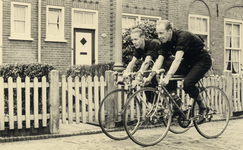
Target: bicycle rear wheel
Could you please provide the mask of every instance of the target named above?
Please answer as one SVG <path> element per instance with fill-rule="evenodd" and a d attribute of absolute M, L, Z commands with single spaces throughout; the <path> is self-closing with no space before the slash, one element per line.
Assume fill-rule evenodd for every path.
<path fill-rule="evenodd" d="M 132 140 L 136 143 L 142 146 L 151 146 L 156 144 L 163 140 L 167 133 L 168 133 L 169 127 L 171 123 L 171 107 L 170 109 L 169 103 L 167 99 L 163 99 L 157 98 L 159 96 L 157 95 L 159 91 L 155 88 L 151 88 L 147 87 L 139 90 L 132 95 L 128 100 L 128 101 L 125 106 L 124 119 L 124 126 L 127 133 Z M 157 102 L 158 100 L 161 105 L 160 109 L 159 110 L 157 106 Z M 163 119 L 164 121 L 165 119 L 168 124 L 166 127 L 163 123 Z M 148 102 L 152 100 L 153 101 L 152 105 L 150 102 Z"/>
<path fill-rule="evenodd" d="M 198 120 L 194 120 L 194 124 L 196 129 L 203 137 L 208 138 L 215 138 L 221 135 L 225 130 L 228 124 L 230 116 L 230 106 L 229 101 L 226 95 L 220 88 L 213 86 L 209 86 L 200 92 L 201 96 L 206 103 L 209 110 L 208 114 L 205 117 L 205 121 L 199 124 Z M 194 102 L 193 109 L 193 115 L 194 117 L 201 116 L 197 113 L 199 112 L 199 108 L 196 102 Z"/>
<path fill-rule="evenodd" d="M 105 134 L 112 139 L 117 140 L 123 140 L 129 138 L 125 131 L 124 130 L 123 119 L 124 119 L 123 115 L 124 111 L 124 105 L 127 100 L 127 97 L 129 97 L 129 91 L 124 89 L 119 89 L 112 91 L 106 95 L 100 104 L 98 115 L 99 123 L 100 127 Z M 117 105 L 117 109 L 112 108 L 110 107 L 112 102 L 116 107 Z"/>

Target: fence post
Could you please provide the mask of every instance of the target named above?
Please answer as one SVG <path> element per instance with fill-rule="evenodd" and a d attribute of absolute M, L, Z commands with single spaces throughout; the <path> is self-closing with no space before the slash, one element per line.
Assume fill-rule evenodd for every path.
<path fill-rule="evenodd" d="M 226 94 L 229 100 L 230 104 L 230 108 L 231 114 L 229 115 L 233 116 L 233 111 L 234 107 L 233 109 L 232 96 L 232 85 L 233 87 L 232 78 L 232 73 L 229 71 L 224 71 L 224 72 L 226 79 L 226 86 L 227 84 L 226 89 Z"/>
<path fill-rule="evenodd" d="M 50 132 L 51 134 L 55 134 L 59 133 L 59 101 L 59 72 L 56 70 L 52 70 L 49 74 L 49 83 L 50 81 L 49 95 L 50 113 Z"/>
<path fill-rule="evenodd" d="M 105 107 L 107 118 L 113 118 L 115 117 L 115 113 L 117 108 L 116 105 L 117 107 L 117 101 L 113 100 L 116 99 L 115 96 L 116 95 L 112 95 L 108 97 L 111 98 L 105 103 Z M 113 90 L 117 89 L 116 88 L 114 84 L 114 79 L 112 75 L 113 71 L 109 70 L 105 72 L 105 80 L 107 83 L 107 90 L 105 94 L 106 95 Z M 108 127 L 113 127 L 115 126 L 115 122 L 107 122 L 106 125 Z M 110 97 L 113 96 L 114 96 L 114 98 Z"/>

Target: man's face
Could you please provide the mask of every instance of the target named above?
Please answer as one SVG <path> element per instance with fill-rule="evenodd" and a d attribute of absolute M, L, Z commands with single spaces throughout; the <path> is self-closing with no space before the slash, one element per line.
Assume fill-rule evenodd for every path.
<path fill-rule="evenodd" d="M 141 48 L 142 47 L 144 38 L 139 36 L 141 35 L 138 33 L 132 33 L 131 35 L 131 39 L 136 49 L 139 48 Z"/>
<path fill-rule="evenodd" d="M 162 24 L 158 26 L 157 25 L 156 30 L 158 34 L 158 37 L 162 43 L 166 43 L 166 42 L 171 40 L 172 34 L 172 30 L 171 29 L 167 30 L 166 31 L 165 26 L 166 25 Z"/>

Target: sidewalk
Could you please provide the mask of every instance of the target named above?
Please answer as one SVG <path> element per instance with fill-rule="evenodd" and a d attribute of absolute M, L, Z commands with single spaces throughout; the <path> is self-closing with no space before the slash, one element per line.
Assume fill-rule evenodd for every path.
<path fill-rule="evenodd" d="M 79 135 L 88 135 L 93 134 L 102 133 L 102 131 L 100 127 L 96 125 L 86 124 L 81 123 L 79 124 L 64 124 L 60 123 L 59 132 L 59 134 L 52 134 L 38 135 L 28 136 L 10 137 L 0 137 L 0 143 L 8 142 L 19 141 L 34 140 L 43 139 L 52 138 L 65 137 Z"/>
<path fill-rule="evenodd" d="M 28 136 L 10 137 L 0 137 L 0 143 L 11 142 L 18 141 L 35 140 L 52 138 L 67 137 L 71 136 L 84 135 L 88 135 L 100 133 L 103 133 L 101 129 L 98 125 L 86 124 L 81 123 L 79 124 L 62 124 L 60 121 L 59 134 L 52 134 L 38 135 Z M 233 120 L 239 120 L 243 119 L 243 115 L 242 115 L 235 117 L 231 117 L 230 123 Z"/>
<path fill-rule="evenodd" d="M 96 125 L 86 124 L 81 123 L 79 124 L 60 124 L 60 131 L 59 129 L 60 133 L 58 134 L 63 135 L 70 135 L 68 134 L 75 135 L 92 134 L 98 133 L 102 133 L 102 131 L 100 127 Z"/>

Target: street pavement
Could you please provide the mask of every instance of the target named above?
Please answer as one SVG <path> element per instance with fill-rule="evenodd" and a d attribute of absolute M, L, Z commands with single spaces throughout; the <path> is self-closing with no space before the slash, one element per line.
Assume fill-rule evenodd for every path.
<path fill-rule="evenodd" d="M 75 136 L 44 139 L 24 141 L 9 142 L 0 144 L 0 150 L 136 150 L 134 149 L 143 150 L 161 150 L 159 149 L 168 150 L 189 150 L 187 149 L 196 150 L 243 150 L 243 120 L 241 117 L 240 119 L 230 120 L 229 124 L 226 130 L 220 137 L 213 139 L 207 139 L 203 137 L 197 132 L 195 128 L 191 128 L 190 130 L 185 133 L 181 134 L 174 134 L 169 132 L 163 141 L 154 146 L 146 147 L 139 146 L 129 139 L 120 141 L 115 141 L 109 138 L 105 134 L 101 133 L 86 135 L 79 135 Z"/>

